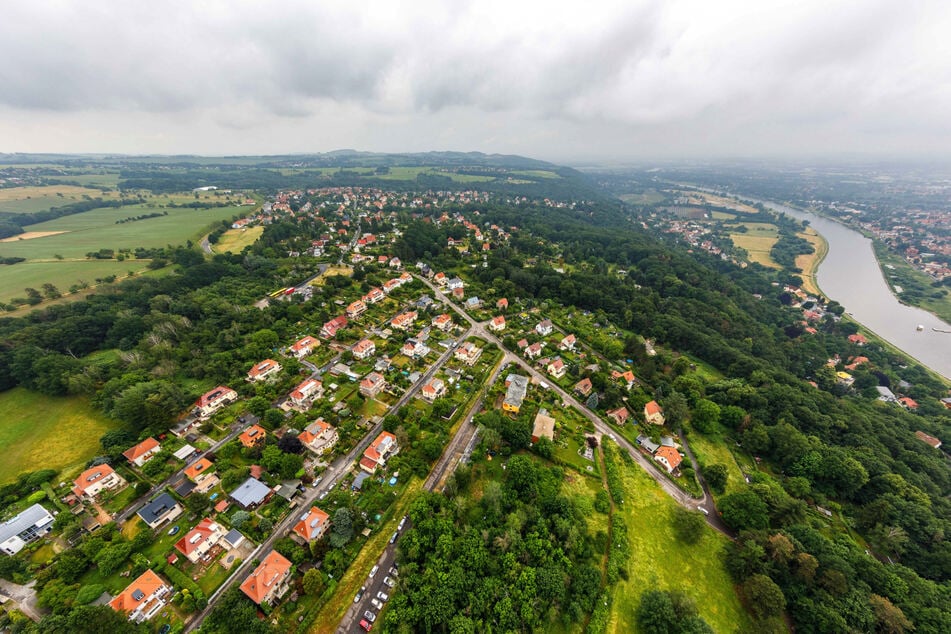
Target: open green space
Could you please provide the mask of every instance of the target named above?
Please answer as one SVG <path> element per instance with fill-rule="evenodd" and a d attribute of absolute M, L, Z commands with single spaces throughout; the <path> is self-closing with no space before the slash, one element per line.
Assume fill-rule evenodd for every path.
<path fill-rule="evenodd" d="M 80 466 L 95 455 L 99 449 L 99 439 L 105 432 L 119 426 L 94 409 L 88 401 L 79 397 L 53 397 L 29 391 L 23 388 L 15 388 L 0 393 L 0 411 L 3 415 L 0 431 L 0 482 L 9 482 L 21 473 L 47 468 L 62 470 Z"/>
<path fill-rule="evenodd" d="M 118 192 L 103 192 L 99 190 L 71 185 L 52 185 L 50 186 L 39 186 L 4 188 L 0 189 L 0 212 L 13 213 L 30 213 L 47 210 L 53 207 L 59 207 L 93 198 L 109 199 L 118 197 Z"/>
<path fill-rule="evenodd" d="M 456 182 L 485 182 L 494 180 L 496 178 L 490 175 L 479 175 L 461 174 L 439 170 L 430 166 L 412 167 L 391 167 L 388 173 L 377 175 L 382 180 L 415 180 L 419 174 L 445 176 Z M 366 167 L 364 173 L 372 174 L 374 170 Z"/>
<path fill-rule="evenodd" d="M 907 304 L 919 307 L 935 314 L 946 322 L 951 322 L 951 289 L 934 286 L 934 279 L 922 271 L 916 269 L 898 254 L 890 250 L 879 241 L 875 240 L 873 244 L 876 256 L 881 267 L 883 275 L 894 292 L 894 285 L 902 287 L 902 292 L 896 294 L 900 300 Z"/>
<path fill-rule="evenodd" d="M 517 175 L 529 176 L 533 177 L 551 179 L 558 179 L 562 177 L 555 172 L 548 170 L 514 170 L 510 173 Z"/>
<path fill-rule="evenodd" d="M 673 512 L 677 504 L 645 473 L 635 465 L 625 462 L 623 467 L 624 503 L 616 508 L 616 512 L 624 514 L 631 554 L 627 567 L 629 578 L 620 580 L 615 590 L 612 614 L 608 627 L 609 632 L 637 632 L 635 617 L 641 594 L 648 589 L 681 591 L 694 601 L 701 616 L 717 633 L 753 631 L 751 619 L 740 603 L 730 578 L 722 562 L 723 550 L 729 539 L 707 527 L 697 544 L 687 545 L 677 539 L 672 524 Z"/>
<path fill-rule="evenodd" d="M 116 188 L 119 181 L 119 172 L 106 172 L 104 173 L 95 173 L 73 174 L 58 176 L 51 176 L 47 177 L 49 180 L 67 182 L 74 182 L 86 186 L 98 186 Z"/>
<path fill-rule="evenodd" d="M 239 229 L 231 229 L 225 232 L 212 247 L 212 250 L 217 253 L 241 253 L 245 247 L 252 245 L 260 237 L 264 230 L 263 225 Z"/>
<path fill-rule="evenodd" d="M 665 200 L 665 196 L 653 189 L 648 189 L 641 193 L 624 194 L 620 196 L 620 199 L 625 202 L 636 205 L 650 205 L 660 203 Z"/>
<path fill-rule="evenodd" d="M 735 493 L 746 487 L 743 470 L 736 457 L 727 444 L 733 442 L 729 439 L 719 436 L 713 437 L 698 433 L 691 433 L 688 439 L 689 446 L 701 465 L 706 466 L 719 463 L 727 466 L 728 478 L 725 494 Z M 749 472 L 754 469 L 749 463 L 744 466 Z"/>
<path fill-rule="evenodd" d="M 146 268 L 148 261 L 142 260 L 128 260 L 121 262 L 114 260 L 67 260 L 61 261 L 53 260 L 37 262 L 24 262 L 1 269 L 4 273 L 0 278 L 0 302 L 8 301 L 15 297 L 25 297 L 24 289 L 28 287 L 39 289 L 46 283 L 53 283 L 64 295 L 72 285 L 81 285 L 85 282 L 91 286 L 97 284 L 96 279 L 103 279 L 113 275 L 119 278 L 125 277 L 130 271 L 139 272 Z"/>

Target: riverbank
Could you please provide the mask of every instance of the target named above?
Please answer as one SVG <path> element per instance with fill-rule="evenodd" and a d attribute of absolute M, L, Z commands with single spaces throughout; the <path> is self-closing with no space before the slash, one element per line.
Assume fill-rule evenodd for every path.
<path fill-rule="evenodd" d="M 803 281 L 803 289 L 810 294 L 817 295 L 822 295 L 816 276 L 819 267 L 828 254 L 828 243 L 811 225 L 797 235 L 808 241 L 814 247 L 814 253 L 797 256 L 795 263 L 797 268 L 801 269 L 800 277 Z"/>

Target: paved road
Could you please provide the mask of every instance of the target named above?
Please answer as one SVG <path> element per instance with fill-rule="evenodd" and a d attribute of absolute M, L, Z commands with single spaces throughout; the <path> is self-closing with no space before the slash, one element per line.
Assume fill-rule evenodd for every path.
<path fill-rule="evenodd" d="M 568 404 L 576 409 L 592 422 L 599 436 L 606 435 L 613 440 L 623 449 L 673 498 L 684 507 L 694 509 L 703 506 L 709 513 L 706 517 L 707 524 L 729 537 L 733 538 L 733 532 L 728 529 L 717 513 L 713 499 L 706 484 L 700 476 L 704 496 L 698 499 L 684 492 L 668 479 L 641 451 L 622 436 L 615 434 L 613 429 L 596 414 L 552 381 L 552 379 L 542 374 L 520 357 L 505 348 L 500 339 L 488 330 L 484 324 L 477 322 L 460 307 L 448 300 L 444 293 L 428 280 L 420 276 L 415 276 L 431 289 L 439 300 L 450 307 L 470 324 L 474 335 L 496 345 L 504 351 L 503 363 L 510 362 L 518 365 L 537 381 L 545 383 Z M 696 473 L 700 473 L 685 441 L 683 445 L 694 466 Z"/>
<path fill-rule="evenodd" d="M 250 571 L 252 560 L 261 559 L 272 549 L 275 542 L 288 534 L 299 518 L 299 513 L 294 511 L 275 526 L 270 536 L 255 549 L 238 568 L 234 570 L 228 578 L 209 599 L 207 607 L 198 614 L 186 627 L 185 632 L 194 631 L 210 613 L 220 596 L 239 579 L 243 579 Z M 382 430 L 382 422 L 372 428 L 348 454 L 333 461 L 324 472 L 319 487 L 309 487 L 300 499 L 298 509 L 307 509 L 324 493 L 330 491 L 351 468 L 356 460 Z M 437 360 L 423 376 L 404 393 L 392 407 L 390 411 L 395 412 L 404 406 L 429 380 L 450 357 L 454 351 L 454 347 L 450 347 Z M 469 335 L 469 329 L 456 341 L 464 341 Z"/>
<path fill-rule="evenodd" d="M 200 242 L 200 246 L 204 253 L 210 255 L 213 253 L 208 239 L 209 235 L 207 234 L 201 238 Z"/>
<path fill-rule="evenodd" d="M 17 604 L 18 608 L 28 617 L 35 622 L 39 622 L 43 616 L 43 612 L 38 605 L 36 592 L 33 587 L 35 584 L 35 580 L 31 581 L 25 585 L 20 585 L 0 578 L 0 593 L 8 597 Z"/>

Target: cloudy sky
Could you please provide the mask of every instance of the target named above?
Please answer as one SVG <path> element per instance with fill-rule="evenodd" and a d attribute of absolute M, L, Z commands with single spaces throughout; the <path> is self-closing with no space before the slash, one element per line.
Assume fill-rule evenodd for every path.
<path fill-rule="evenodd" d="M 314 152 L 345 148 L 378 151 L 472 150 L 520 154 L 564 162 L 658 158 L 854 155 L 951 158 L 951 3 L 941 0 L 653 0 L 520 2 L 516 0 L 365 2 L 322 0 L 268 2 L 222 1 L 34 1 L 5 3 L 0 29 L 0 152 L 88 152 L 245 154 Z"/>

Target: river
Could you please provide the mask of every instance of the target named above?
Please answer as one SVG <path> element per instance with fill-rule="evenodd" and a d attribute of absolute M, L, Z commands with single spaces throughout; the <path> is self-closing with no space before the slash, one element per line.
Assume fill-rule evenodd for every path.
<path fill-rule="evenodd" d="M 817 281 L 824 295 L 839 302 L 854 319 L 882 338 L 931 369 L 951 380 L 951 334 L 936 332 L 931 329 L 951 331 L 951 326 L 927 311 L 899 303 L 886 281 L 874 253 L 871 240 L 859 233 L 835 221 L 769 201 L 761 201 L 766 207 L 808 222 L 829 244 L 828 254 L 818 268 Z M 919 324 L 925 326 L 921 332 L 916 329 Z"/>

